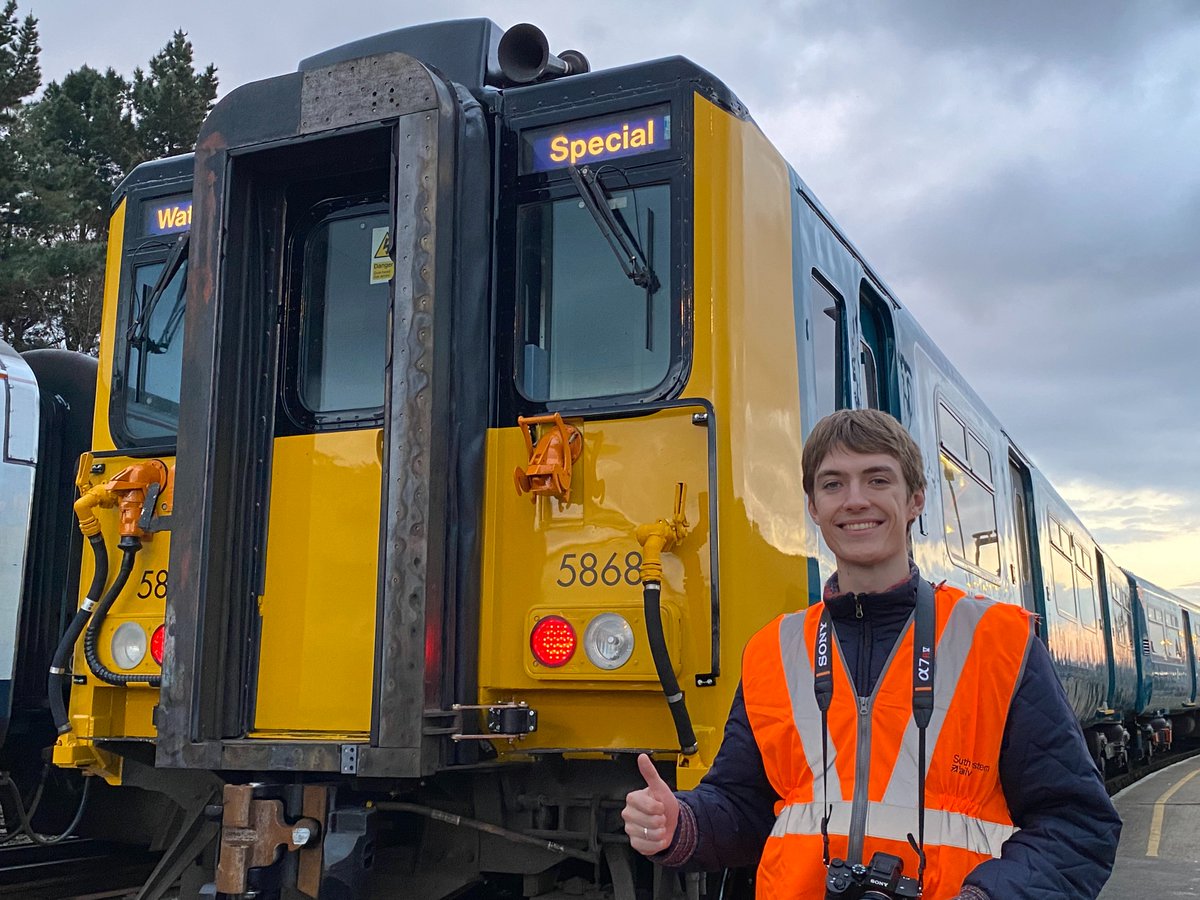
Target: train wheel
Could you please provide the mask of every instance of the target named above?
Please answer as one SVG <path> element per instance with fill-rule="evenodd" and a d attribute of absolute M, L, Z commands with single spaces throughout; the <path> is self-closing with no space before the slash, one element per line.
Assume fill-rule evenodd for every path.
<path fill-rule="evenodd" d="M 1097 730 L 1091 729 L 1085 733 L 1089 752 L 1102 779 L 1107 778 L 1107 738 Z"/>

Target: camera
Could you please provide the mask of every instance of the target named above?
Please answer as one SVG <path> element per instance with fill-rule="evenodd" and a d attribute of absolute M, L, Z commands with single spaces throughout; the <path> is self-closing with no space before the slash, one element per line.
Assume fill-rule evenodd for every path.
<path fill-rule="evenodd" d="M 836 857 L 828 866 L 825 899 L 830 900 L 895 900 L 899 898 L 919 898 L 921 894 L 918 883 L 915 879 L 903 876 L 903 862 L 899 857 L 881 852 L 876 852 L 868 865 L 858 864 L 852 865 Z"/>

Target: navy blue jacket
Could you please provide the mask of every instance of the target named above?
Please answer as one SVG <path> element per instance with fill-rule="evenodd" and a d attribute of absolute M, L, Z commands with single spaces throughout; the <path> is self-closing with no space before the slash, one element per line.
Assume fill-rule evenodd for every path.
<path fill-rule="evenodd" d="M 1085 900 L 1096 897 L 1112 869 L 1121 825 L 1043 644 L 1035 639 L 1012 703 L 1003 738 L 999 767 L 1001 783 L 1017 832 L 1003 845 L 1001 858 L 980 864 L 965 880 L 996 900 Z M 675 844 L 657 858 L 665 864 L 703 870 L 755 866 L 775 820 L 774 804 L 780 799 L 769 782 L 746 714 L 740 684 L 725 729 L 723 744 L 711 768 L 697 789 L 677 794 L 693 815 L 681 810 L 681 818 L 692 818 L 677 831 Z M 869 695 L 914 608 L 918 574 L 915 569 L 911 581 L 883 594 L 829 596 L 827 601 L 842 654 L 860 696 Z"/>

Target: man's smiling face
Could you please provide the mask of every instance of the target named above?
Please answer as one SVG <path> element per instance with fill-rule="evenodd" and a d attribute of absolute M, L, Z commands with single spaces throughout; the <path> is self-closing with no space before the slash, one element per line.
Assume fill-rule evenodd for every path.
<path fill-rule="evenodd" d="M 809 513 L 821 529 L 823 537 L 837 559 L 840 583 L 843 590 L 868 591 L 884 590 L 908 575 L 908 525 L 923 511 L 924 490 L 910 494 L 897 460 L 888 454 L 860 454 L 837 445 L 819 463 L 808 505 Z"/>

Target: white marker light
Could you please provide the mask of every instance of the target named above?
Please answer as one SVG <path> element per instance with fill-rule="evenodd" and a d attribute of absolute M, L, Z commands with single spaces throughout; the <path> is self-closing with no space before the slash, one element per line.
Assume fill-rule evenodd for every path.
<path fill-rule="evenodd" d="M 113 635 L 110 647 L 114 661 L 119 668 L 129 670 L 138 666 L 145 657 L 147 650 L 147 636 L 145 631 L 139 624 L 132 622 L 125 622 L 116 629 Z"/>
<path fill-rule="evenodd" d="M 634 635 L 631 626 L 622 616 L 614 613 L 604 613 L 591 620 L 586 629 L 583 643 L 587 657 L 596 667 L 606 670 L 613 670 L 621 667 L 631 658 L 634 648 Z"/>

